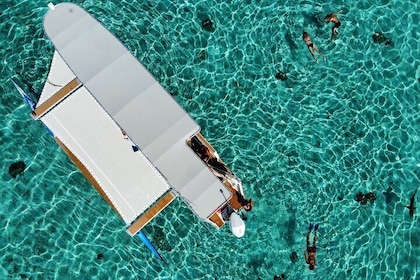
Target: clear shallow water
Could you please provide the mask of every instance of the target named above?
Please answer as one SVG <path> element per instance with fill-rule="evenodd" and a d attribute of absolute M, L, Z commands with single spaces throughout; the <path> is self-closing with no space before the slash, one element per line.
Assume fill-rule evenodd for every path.
<path fill-rule="evenodd" d="M 256 208 L 249 216 L 246 236 L 239 240 L 232 237 L 227 228 L 217 231 L 198 221 L 180 201 L 175 202 L 146 227 L 145 232 L 156 243 L 170 268 L 162 267 L 144 246 L 126 234 L 123 223 L 70 162 L 39 122 L 34 122 L 8 79 L 16 73 L 39 93 L 47 74 L 53 48 L 43 34 L 42 19 L 47 10 L 45 1 L 3 1 L 0 5 L 1 78 L 0 89 L 1 139 L 2 157 L 0 222 L 3 229 L 0 238 L 0 278 L 67 279 L 272 279 L 275 274 L 285 273 L 289 279 L 419 279 L 420 229 L 418 215 L 411 219 L 404 207 L 420 184 L 420 82 L 419 4 L 415 1 L 342 1 L 333 5 L 303 1 L 274 2 L 270 1 L 199 1 L 195 4 L 181 1 L 91 1 L 77 2 L 113 32 L 145 65 L 202 127 L 204 134 L 243 181 L 247 194 L 256 200 Z M 310 272 L 302 259 L 308 222 L 320 223 L 316 271 Z M 322 22 L 324 14 L 342 8 L 340 34 L 334 44 L 329 42 L 331 26 Z M 309 31 L 313 41 L 327 57 L 327 61 L 315 64 L 301 38 L 302 29 Z M 13 180 L 8 173 L 9 164 L 22 159 L 27 165 L 24 175 Z M 394 42 L 394 47 L 374 44 L 371 37 L 374 31 L 381 31 Z M 376 192 L 377 200 L 372 204 L 360 205 L 354 197 L 359 192 Z M 216 30 L 212 33 L 202 30 L 200 23 L 207 15 L 213 20 Z M 273 77 L 280 70 L 285 71 L 290 78 L 283 82 Z M 295 250 L 300 259 L 293 265 L 288 255 Z M 391 187 L 388 200 L 384 194 Z"/>

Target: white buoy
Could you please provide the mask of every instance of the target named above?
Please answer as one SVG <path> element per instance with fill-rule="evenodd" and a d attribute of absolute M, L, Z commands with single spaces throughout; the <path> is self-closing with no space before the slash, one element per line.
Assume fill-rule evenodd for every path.
<path fill-rule="evenodd" d="M 241 217 L 235 212 L 233 212 L 230 216 L 229 220 L 230 228 L 231 232 L 237 237 L 240 238 L 244 236 L 245 232 L 245 224 Z"/>

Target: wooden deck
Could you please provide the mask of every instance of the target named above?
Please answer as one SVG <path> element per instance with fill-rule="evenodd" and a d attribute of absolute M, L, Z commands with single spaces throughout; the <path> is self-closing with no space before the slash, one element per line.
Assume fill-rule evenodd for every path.
<path fill-rule="evenodd" d="M 231 206 L 234 210 L 238 210 L 242 208 L 242 206 L 239 202 L 237 194 L 237 191 L 231 186 L 229 182 L 226 182 L 225 184 L 228 188 L 232 194 L 232 196 L 229 200 L 229 202 Z"/>
<path fill-rule="evenodd" d="M 81 161 L 67 148 L 67 146 L 56 137 L 55 136 L 55 140 L 68 156 L 72 161 L 79 169 L 93 186 L 102 197 L 114 210 L 116 212 L 119 214 L 117 210 L 110 200 L 106 194 L 102 189 L 99 184 L 93 176 Z"/>
<path fill-rule="evenodd" d="M 38 119 L 41 117 L 54 107 L 64 99 L 76 90 L 82 85 L 80 81 L 76 78 L 75 78 L 57 92 L 38 107 L 32 112 L 32 115 L 34 119 Z"/>
<path fill-rule="evenodd" d="M 222 217 L 220 213 L 220 211 L 216 211 L 214 214 L 209 217 L 210 221 L 211 221 L 218 227 L 216 228 L 221 228 L 225 223 L 225 222 Z"/>
<path fill-rule="evenodd" d="M 134 222 L 131 226 L 127 228 L 127 232 L 132 236 L 134 235 L 140 230 L 149 222 L 159 213 L 174 200 L 175 196 L 172 192 L 168 192 L 159 200 L 148 210 Z"/>

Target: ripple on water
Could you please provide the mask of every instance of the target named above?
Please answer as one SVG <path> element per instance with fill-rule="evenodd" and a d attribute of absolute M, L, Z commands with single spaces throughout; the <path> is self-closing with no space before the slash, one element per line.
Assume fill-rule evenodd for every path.
<path fill-rule="evenodd" d="M 415 266 L 419 252 L 419 229 L 404 207 L 420 182 L 419 105 L 419 45 L 417 35 L 419 14 L 416 1 L 357 1 L 337 7 L 303 2 L 298 5 L 287 0 L 282 6 L 269 1 L 234 1 L 219 3 L 213 0 L 194 3 L 176 3 L 172 1 L 109 1 L 100 3 L 85 0 L 81 5 L 92 13 L 126 45 L 199 123 L 204 134 L 243 181 L 247 193 L 255 199 L 256 209 L 248 214 L 247 235 L 239 240 L 233 238 L 226 227 L 218 232 L 199 221 L 180 200 L 176 200 L 145 228 L 145 232 L 159 248 L 171 268 L 166 269 L 136 240 L 126 235 L 123 224 L 60 150 L 39 124 L 32 122 L 8 79 L 16 73 L 37 92 L 41 91 L 53 49 L 42 31 L 42 18 L 47 9 L 42 1 L 32 0 L 2 10 L 0 28 L 3 35 L 1 45 L 5 58 L 0 68 L 2 93 L 0 100 L 3 172 L 0 178 L 2 203 L 0 217 L 4 230 L 1 236 L 0 278 L 51 278 L 110 277 L 141 279 L 256 279 L 269 279 L 284 272 L 290 279 L 311 277 L 299 252 L 297 263 L 292 264 L 289 256 L 292 251 L 303 252 L 308 222 L 320 223 L 317 275 L 333 279 L 405 279 L 418 277 Z M 338 16 L 342 22 L 337 40 L 329 43 L 331 28 L 322 22 L 323 15 L 339 8 L 345 11 Z M 301 38 L 302 29 L 307 30 L 315 43 L 327 57 L 327 61 L 314 62 Z M 8 164 L 23 159 L 27 167 L 23 175 L 13 179 L 7 174 Z M 374 31 L 381 31 L 395 43 L 391 47 L 375 44 L 371 37 Z M 362 205 L 354 200 L 358 191 L 376 193 L 377 201 Z M 214 24 L 214 32 L 202 30 L 201 21 L 209 17 Z M 286 71 L 288 81 L 274 79 L 277 71 Z M 384 195 L 390 187 L 390 201 Z"/>

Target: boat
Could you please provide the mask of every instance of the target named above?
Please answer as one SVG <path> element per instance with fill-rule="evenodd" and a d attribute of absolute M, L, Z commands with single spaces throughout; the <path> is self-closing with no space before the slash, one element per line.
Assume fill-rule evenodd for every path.
<path fill-rule="evenodd" d="M 201 133 L 201 128 L 120 41 L 95 19 L 79 6 L 71 3 L 63 3 L 56 5 L 50 4 L 44 19 L 44 32 L 55 48 L 49 72 L 41 94 L 31 113 L 32 119 L 41 121 L 52 133 L 55 140 L 103 198 L 124 220 L 128 235 L 139 237 L 153 251 L 153 247 L 141 231 L 151 220 L 176 199 L 181 199 L 199 219 L 219 229 L 233 218 L 234 222 L 230 228 L 235 237 L 243 237 L 246 225 L 240 217 L 243 209 L 249 210 L 253 201 L 246 199 L 241 181 L 228 167 Z"/>

